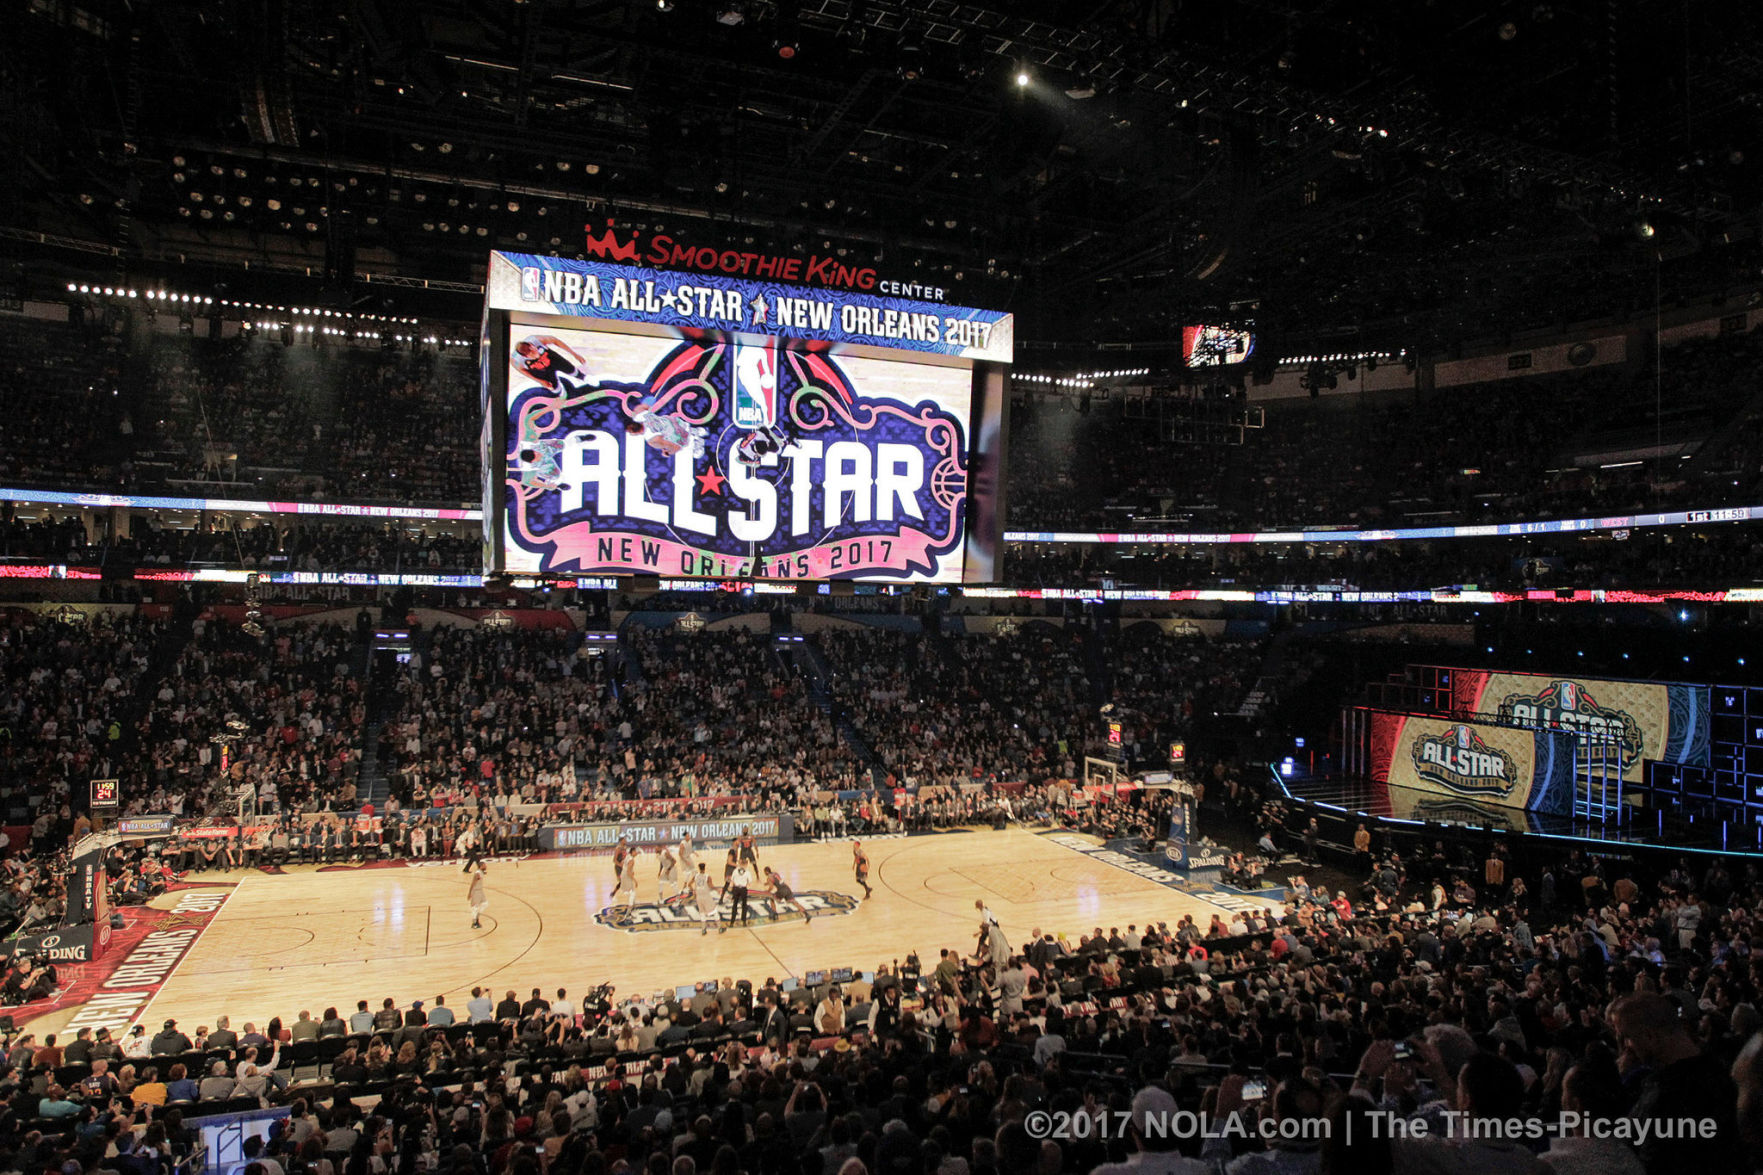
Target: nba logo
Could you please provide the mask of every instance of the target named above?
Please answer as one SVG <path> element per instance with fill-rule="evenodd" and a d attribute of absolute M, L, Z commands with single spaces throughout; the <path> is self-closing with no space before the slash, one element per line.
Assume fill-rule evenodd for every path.
<path fill-rule="evenodd" d="M 541 285 L 540 270 L 535 267 L 523 267 L 521 271 L 521 298 L 526 301 L 541 301 Z"/>
<path fill-rule="evenodd" d="M 1460 748 L 1467 749 L 1471 747 L 1471 742 L 1472 734 L 1470 730 L 1467 726 L 1460 726 L 1456 728 L 1456 739 L 1457 743 Z"/>
<path fill-rule="evenodd" d="M 1570 711 L 1576 708 L 1578 697 L 1578 687 L 1574 682 L 1558 682 L 1558 696 L 1559 708 L 1563 711 Z"/>
<path fill-rule="evenodd" d="M 769 340 L 761 346 L 737 346 L 734 365 L 733 421 L 736 427 L 750 430 L 764 428 L 775 424 L 777 419 L 777 357 L 775 340 Z"/>

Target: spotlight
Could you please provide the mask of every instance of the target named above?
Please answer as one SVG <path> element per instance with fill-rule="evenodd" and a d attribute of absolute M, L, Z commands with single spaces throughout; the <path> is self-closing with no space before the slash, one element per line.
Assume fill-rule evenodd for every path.
<path fill-rule="evenodd" d="M 1026 67 L 1020 67 L 1015 75 L 1015 83 L 1018 88 L 1026 88 L 1031 82 L 1031 76 Z"/>
<path fill-rule="evenodd" d="M 1636 235 L 1641 239 L 1644 240 L 1653 238 L 1656 234 L 1656 228 L 1649 222 L 1644 220 L 1636 221 L 1635 228 Z"/>
<path fill-rule="evenodd" d="M 674 7 L 673 0 L 656 0 L 656 10 L 663 13 L 671 12 Z"/>

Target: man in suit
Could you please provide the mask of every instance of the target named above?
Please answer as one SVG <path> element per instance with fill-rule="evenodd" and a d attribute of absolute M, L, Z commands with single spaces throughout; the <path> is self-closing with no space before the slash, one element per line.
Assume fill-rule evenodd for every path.
<path fill-rule="evenodd" d="M 767 996 L 765 1013 L 761 1022 L 761 1029 L 764 1041 L 776 1047 L 780 1047 L 791 1038 L 790 1018 L 775 995 Z"/>

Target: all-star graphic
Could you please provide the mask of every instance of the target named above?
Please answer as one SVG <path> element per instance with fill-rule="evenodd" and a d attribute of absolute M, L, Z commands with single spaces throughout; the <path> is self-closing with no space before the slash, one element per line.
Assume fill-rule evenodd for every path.
<path fill-rule="evenodd" d="M 1627 762 L 1638 762 L 1645 750 L 1642 731 L 1638 720 L 1627 712 L 1604 707 L 1581 684 L 1568 680 L 1554 680 L 1536 695 L 1511 694 L 1501 701 L 1498 710 L 1499 720 L 1519 725 L 1557 729 L 1616 742 Z"/>
<path fill-rule="evenodd" d="M 1414 767 L 1420 778 L 1450 791 L 1465 795 L 1506 797 L 1518 783 L 1515 763 L 1512 756 L 1487 744 L 1478 732 L 1468 725 L 1458 724 L 1435 736 L 1422 737 L 1414 743 L 1411 753 Z"/>
<path fill-rule="evenodd" d="M 696 930 L 702 925 L 690 895 L 681 893 L 661 903 L 607 906 L 594 917 L 600 925 L 629 932 L 672 930 Z M 859 907 L 858 898 L 834 891 L 797 891 L 795 897 L 813 918 L 849 915 Z M 752 917 L 747 925 L 751 928 L 803 922 L 803 915 L 787 902 L 777 903 L 774 915 L 768 898 L 756 893 L 750 900 Z M 713 922 L 726 922 L 730 904 L 724 900 L 714 914 Z"/>
<path fill-rule="evenodd" d="M 968 495 L 966 423 L 933 398 L 895 399 L 892 386 L 858 387 L 839 356 L 820 346 L 691 337 L 656 355 L 650 368 L 635 381 L 587 380 L 562 372 L 565 360 L 579 373 L 589 368 L 550 343 L 539 357 L 549 362 L 535 375 L 532 356 L 511 363 L 507 463 L 509 552 L 542 572 L 615 571 L 784 579 L 910 578 L 936 572 L 961 543 Z"/>

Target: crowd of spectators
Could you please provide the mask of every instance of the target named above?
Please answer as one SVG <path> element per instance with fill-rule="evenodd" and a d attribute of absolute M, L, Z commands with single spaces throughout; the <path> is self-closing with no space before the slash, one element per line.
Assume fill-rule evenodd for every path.
<path fill-rule="evenodd" d="M 837 630 L 818 634 L 819 644 L 833 670 L 834 697 L 891 776 L 906 785 L 949 784 L 967 781 L 1075 774 L 1086 738 L 1095 734 L 1093 695 L 1080 639 L 1076 634 L 1041 629 L 1002 637 L 911 634 L 887 630 Z"/>
<path fill-rule="evenodd" d="M 9 1039 L 0 1087 L 0 1164 L 19 1171 L 68 1163 L 158 1172 L 194 1144 L 184 1121 L 197 1112 L 281 1102 L 296 1108 L 256 1157 L 294 1167 L 539 1173 L 633 1170 L 872 1171 L 1081 1171 L 1140 1152 L 1139 1167 L 1185 1171 L 1180 1159 L 1218 1159 L 1232 1172 L 1374 1170 L 1569 1170 L 1573 1139 L 1335 1145 L 1154 1138 L 1147 1114 L 1176 1107 L 1340 1124 L 1375 1109 L 1439 1123 L 1445 1109 L 1543 1122 L 1565 1108 L 1616 1117 L 1696 1114 L 1716 1120 L 1713 1139 L 1662 1138 L 1600 1149 L 1601 1171 L 1738 1170 L 1739 1088 L 1763 1098 L 1756 1046 L 1763 967 L 1750 953 L 1763 898 L 1755 863 L 1682 865 L 1648 877 L 1577 853 L 1524 874 L 1494 853 L 1478 868 L 1439 846 L 1412 859 L 1368 841 L 1354 893 L 1293 884 L 1286 908 L 1130 927 L 1005 927 L 1024 949 L 983 963 L 958 943 L 940 963 L 879 961 L 844 983 L 795 992 L 755 975 L 692 999 L 482 995 L 456 1009 L 432 997 L 348 1014 L 291 1008 L 278 1024 L 181 1028 Z M 34 856 L 9 859 L 0 892 L 15 924 L 53 921 L 62 899 L 52 854 L 80 831 L 63 806 L 69 780 L 142 762 L 149 784 L 134 806 L 191 815 L 225 809 L 245 784 L 300 840 L 238 845 L 239 860 L 205 859 L 200 841 L 176 842 L 145 864 L 119 852 L 114 880 L 234 864 L 378 854 L 463 855 L 472 836 L 489 851 L 523 851 L 526 824 L 483 813 L 433 825 L 407 813 L 468 798 L 593 800 L 603 794 L 685 795 L 696 806 L 736 788 L 791 807 L 826 784 L 817 746 L 845 755 L 835 723 L 762 633 L 646 633 L 631 640 L 629 664 L 589 655 L 569 632 L 444 629 L 395 673 L 387 750 L 402 779 L 370 845 L 343 819 L 364 727 L 363 685 L 351 633 L 338 627 L 280 624 L 262 638 L 198 617 L 186 640 L 167 641 L 166 623 L 126 614 L 79 624 L 19 613 L 2 632 L 6 784 L 39 797 Z M 1133 716 L 1233 697 L 1256 649 L 1135 629 L 1101 638 L 1038 629 L 994 638 L 834 632 L 817 637 L 851 720 L 879 736 L 886 766 L 930 786 L 915 804 L 889 812 L 806 803 L 810 831 L 958 824 L 1005 815 L 1080 824 L 1109 839 L 1154 840 L 1167 817 L 1156 797 L 1078 817 L 1052 783 L 1010 791 L 959 786 L 1017 773 L 1039 747 L 1049 776 L 1098 732 L 1100 686 L 1138 742 L 1164 737 Z M 1317 854 L 1313 831 L 1220 774 L 1211 803 L 1256 820 L 1264 861 Z M 0 978 L 0 1003 L 40 999 L 58 983 L 46 960 L 21 959 Z M 1125 1132 L 1028 1136 L 1032 1110 L 1121 1121 Z M 211 735 L 241 723 L 223 775 Z M 937 720 L 942 709 L 973 718 L 963 730 Z"/>
<path fill-rule="evenodd" d="M 1190 445 L 1164 437 L 1155 422 L 1127 413 L 1119 396 L 1080 407 L 1075 400 L 1026 400 L 1013 414 L 1009 503 L 1012 528 L 1121 530 L 1165 521 L 1200 530 L 1280 529 L 1302 524 L 1378 526 L 1545 518 L 1751 501 L 1762 486 L 1749 441 L 1763 424 L 1750 410 L 1758 339 L 1749 334 L 1668 347 L 1657 373 L 1617 365 L 1427 392 L 1383 392 L 1271 403 L 1264 428 L 1246 430 L 1242 446 Z M 11 320 L 0 334 L 6 412 L 0 414 L 0 475 L 11 481 L 107 490 L 236 485 L 256 493 L 455 505 L 478 495 L 476 368 L 466 357 L 397 350 L 287 347 L 259 338 L 207 339 L 140 331 L 140 362 L 124 368 L 124 331 Z M 1691 461 L 1574 461 L 1585 453 L 1634 449 L 1636 440 L 1686 442 Z"/>
<path fill-rule="evenodd" d="M 661 633 L 635 626 L 627 631 L 614 658 L 592 655 L 600 650 L 570 632 L 442 630 L 427 657 L 414 653 L 398 681 L 401 702 L 382 732 L 381 758 L 399 773 L 394 794 L 410 805 L 502 796 L 530 803 L 567 803 L 596 798 L 642 799 L 744 794 L 787 808 L 811 792 L 853 786 L 858 764 L 825 713 L 811 703 L 803 678 L 768 648 L 763 638 L 748 632 Z"/>
<path fill-rule="evenodd" d="M 0 474 L 9 484 L 230 496 L 277 496 L 457 505 L 478 495 L 476 365 L 470 358 L 419 351 L 293 346 L 255 335 L 220 339 L 158 332 L 139 317 L 103 315 L 75 326 L 9 318 L 0 337 Z"/>
<path fill-rule="evenodd" d="M 149 765 L 143 785 L 127 789 L 124 803 L 135 811 L 190 816 L 235 814 L 247 788 L 261 810 L 314 811 L 321 806 L 354 807 L 365 707 L 353 633 L 335 625 L 284 624 L 259 638 L 236 625 L 197 616 L 190 637 L 152 690 L 140 727 Z"/>
<path fill-rule="evenodd" d="M 1750 440 L 1761 426 L 1753 413 L 1754 371 L 1763 343 L 1754 335 L 1684 343 L 1666 350 L 1657 372 L 1619 367 L 1519 378 L 1427 392 L 1385 392 L 1268 403 L 1264 428 L 1243 430 L 1241 445 L 1187 444 L 1117 397 L 1083 404 L 1067 398 L 1025 401 L 1013 412 L 1009 526 L 1034 530 L 1280 530 L 1319 525 L 1371 528 L 1541 519 L 1754 503 L 1763 484 Z M 1613 456 L 1661 443 L 1679 444 L 1668 461 Z"/>
<path fill-rule="evenodd" d="M 197 1145 L 186 1123 L 199 1114 L 279 1103 L 290 1111 L 248 1154 L 263 1169 L 593 1175 L 611 1171 L 789 1173 L 1113 1171 L 1262 1173 L 1627 1172 L 1639 1175 L 1749 1171 L 1746 1147 L 1763 1143 L 1762 965 L 1749 950 L 1763 898 L 1755 863 L 1685 862 L 1651 875 L 1575 855 L 1525 884 L 1492 848 L 1479 891 L 1434 900 L 1435 870 L 1419 861 L 1374 902 L 1295 883 L 1284 906 L 1113 927 L 1001 927 L 1024 945 L 999 956 L 961 943 L 792 988 L 771 977 L 729 977 L 686 994 L 474 989 L 470 998 L 369 996 L 350 1009 L 305 1008 L 235 1031 L 219 1008 L 212 1024 L 10 1037 L 6 1042 L 0 1139 L 12 1169 L 166 1170 Z M 1164 1132 L 1162 1115 L 1201 1110 L 1230 1129 Z"/>
<path fill-rule="evenodd" d="M 163 622 L 124 612 L 69 622 L 49 615 L 16 613 L 0 629 L 0 801 L 15 821 L 33 824 L 33 836 L 73 830 L 68 801 L 74 786 L 92 778 L 115 778 L 139 766 L 139 753 L 132 740 L 142 685 L 147 680 Z"/>
<path fill-rule="evenodd" d="M 616 734 L 631 745 L 601 763 L 616 783 L 622 756 L 625 778 L 635 772 L 641 797 L 644 777 L 651 778 L 650 792 L 670 778 L 685 796 L 723 790 L 797 799 L 812 792 L 857 787 L 860 764 L 826 713 L 810 698 L 807 676 L 773 649 L 767 634 L 742 631 L 696 633 L 632 628 L 627 631 L 630 653 L 640 669 L 628 692 Z M 625 724 L 630 723 L 630 740 L 625 740 Z"/>
<path fill-rule="evenodd" d="M 122 340 L 109 336 L 94 339 L 86 332 L 8 315 L 0 329 L 0 477 L 6 484 L 65 485 L 111 490 L 134 483 L 132 435 L 134 426 L 126 407 L 136 383 L 126 364 Z"/>

